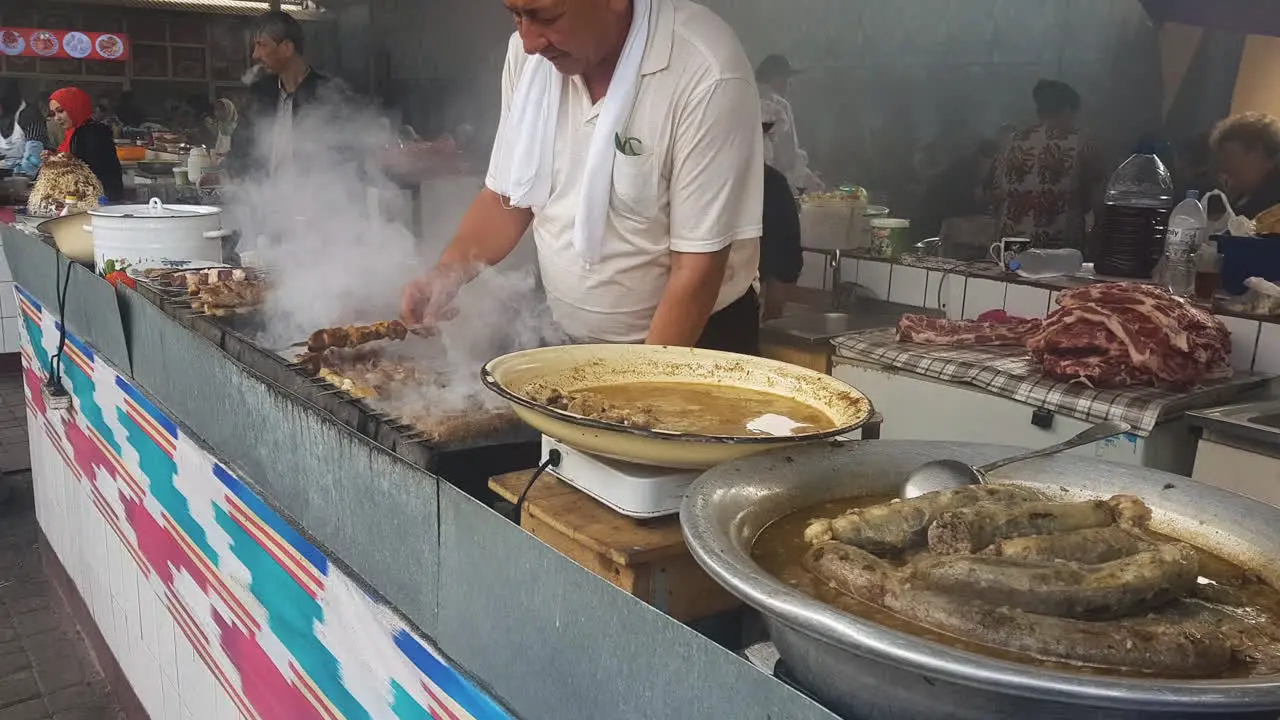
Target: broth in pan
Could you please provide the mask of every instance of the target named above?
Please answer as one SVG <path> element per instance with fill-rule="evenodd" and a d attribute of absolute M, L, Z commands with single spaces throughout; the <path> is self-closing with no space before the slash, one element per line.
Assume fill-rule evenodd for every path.
<path fill-rule="evenodd" d="M 593 419 L 641 428 L 691 434 L 729 436 L 786 436 L 835 430 L 836 424 L 825 412 L 798 400 L 769 392 L 737 387 L 685 382 L 633 382 L 595 386 L 567 392 L 554 389 L 528 393 L 529 398 L 541 404 Z"/>

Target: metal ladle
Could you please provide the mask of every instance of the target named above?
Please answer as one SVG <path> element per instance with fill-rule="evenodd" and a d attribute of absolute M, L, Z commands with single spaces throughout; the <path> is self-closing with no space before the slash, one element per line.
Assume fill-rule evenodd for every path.
<path fill-rule="evenodd" d="M 1052 455 L 1086 445 L 1129 432 L 1132 428 L 1129 424 L 1117 421 L 1108 421 L 1097 424 L 1061 443 L 1041 449 L 998 460 L 977 467 L 955 460 L 939 460 L 929 462 L 911 471 L 901 493 L 902 499 L 911 499 L 931 492 L 949 490 L 976 484 L 985 484 L 988 473 L 1011 464 Z"/>

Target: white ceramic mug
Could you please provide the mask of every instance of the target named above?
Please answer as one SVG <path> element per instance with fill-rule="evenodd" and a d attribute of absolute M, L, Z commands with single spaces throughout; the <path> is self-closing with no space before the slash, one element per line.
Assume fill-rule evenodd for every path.
<path fill-rule="evenodd" d="M 989 256 L 1006 272 L 1013 272 L 1011 265 L 1012 261 L 1021 253 L 1031 248 L 1032 240 L 1024 238 L 1006 237 L 990 246 Z"/>

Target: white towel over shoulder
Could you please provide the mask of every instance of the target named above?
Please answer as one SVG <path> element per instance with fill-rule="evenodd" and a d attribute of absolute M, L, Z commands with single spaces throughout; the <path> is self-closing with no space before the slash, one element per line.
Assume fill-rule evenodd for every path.
<path fill-rule="evenodd" d="M 492 190 L 507 197 L 515 207 L 540 208 L 550 199 L 558 112 L 563 86 L 563 75 L 545 58 L 535 55 L 525 63 L 508 112 L 496 142 L 498 161 L 493 180 L 499 185 Z M 634 0 L 632 24 L 610 84 L 588 148 L 579 209 L 574 228 L 574 247 L 589 264 L 600 259 L 611 188 L 616 136 L 630 116 L 640 82 L 640 67 L 649 35 L 651 0 Z"/>

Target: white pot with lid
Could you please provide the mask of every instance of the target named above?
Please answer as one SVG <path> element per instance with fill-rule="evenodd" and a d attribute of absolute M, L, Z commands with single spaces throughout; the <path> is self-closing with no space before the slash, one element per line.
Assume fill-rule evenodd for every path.
<path fill-rule="evenodd" d="M 223 229 L 221 225 L 222 208 L 210 206 L 186 205 L 165 205 L 156 197 L 146 205 L 126 205 L 104 206 L 89 211 L 92 221 L 83 228 L 93 236 L 95 269 L 101 272 L 106 261 L 113 260 L 117 266 L 124 264 L 139 270 L 157 267 L 174 267 L 194 261 L 222 262 L 222 239 L 231 235 L 232 231 Z"/>

